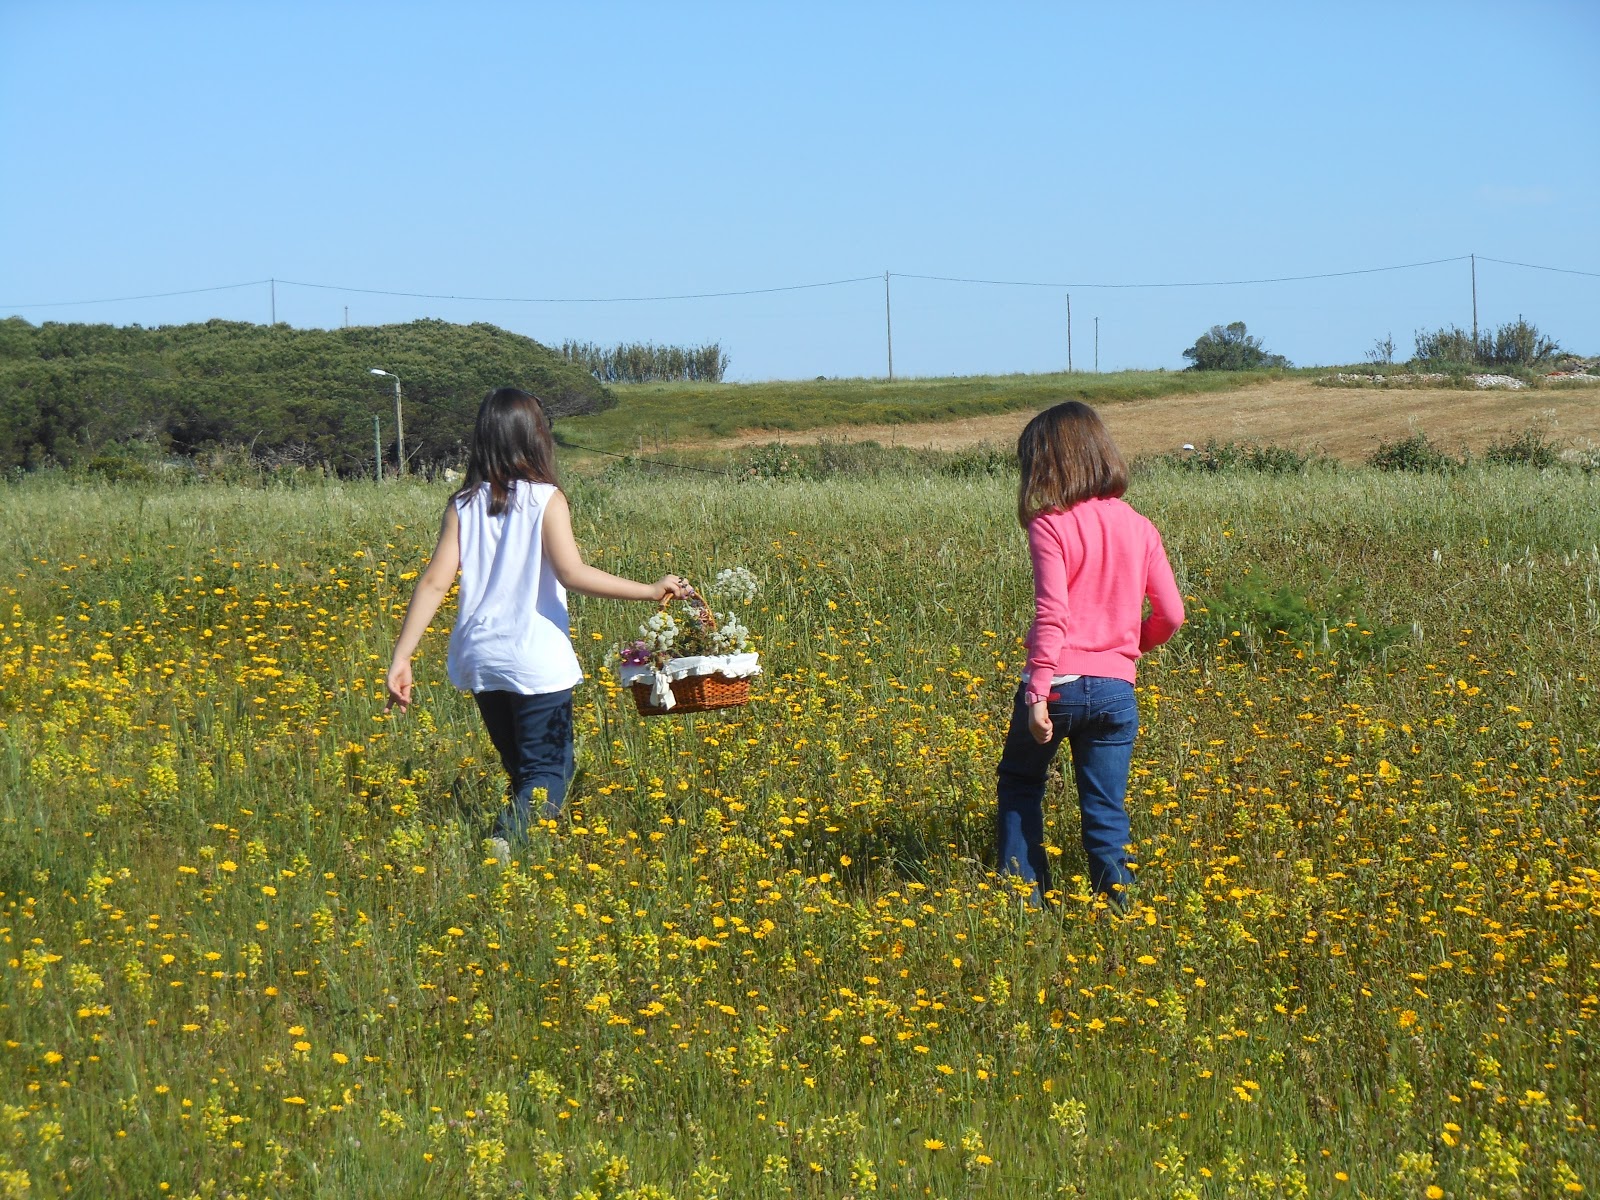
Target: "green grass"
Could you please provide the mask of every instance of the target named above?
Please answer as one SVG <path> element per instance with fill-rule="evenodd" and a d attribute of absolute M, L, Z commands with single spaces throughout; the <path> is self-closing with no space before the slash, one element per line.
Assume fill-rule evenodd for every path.
<path fill-rule="evenodd" d="M 1284 377 L 1294 372 L 1192 372 L 1132 371 L 1102 374 L 1071 373 L 886 380 L 862 379 L 706 384 L 683 383 L 613 386 L 619 404 L 608 412 L 558 421 L 557 438 L 616 452 L 730 436 L 751 431 L 788 432 L 833 426 L 938 421 L 1015 411 L 1038 410 L 1071 398 L 1101 406 L 1150 397 L 1219 391 Z"/>
<path fill-rule="evenodd" d="M 479 845 L 502 783 L 472 703 L 442 681 L 447 606 L 418 659 L 419 706 L 404 720 L 381 717 L 381 678 L 399 612 L 437 523 L 445 489 L 421 484 L 162 489 L 28 480 L 0 492 L 0 538 L 12 550 L 0 602 L 0 1195 L 656 1198 L 1135 1196 L 1557 1197 L 1600 1184 L 1594 1088 L 1600 1003 L 1600 752 L 1593 699 L 1600 672 L 1600 485 L 1576 473 L 1476 467 L 1450 475 L 1196 473 L 1150 467 L 1129 497 L 1159 523 L 1195 620 L 1139 670 L 1142 729 L 1129 796 L 1146 916 L 1117 924 L 1077 893 L 1083 866 L 1070 784 L 1052 783 L 1047 828 L 1070 893 L 1058 918 L 1028 913 L 989 871 L 994 776 L 1030 606 L 1027 560 L 1009 479 L 878 473 L 810 482 L 597 475 L 573 485 L 575 527 L 591 561 L 639 577 L 748 565 L 766 584 L 748 615 L 768 671 L 746 709 L 646 721 L 609 685 L 603 654 L 650 610 L 577 599 L 579 775 L 573 821 L 497 872 Z"/>

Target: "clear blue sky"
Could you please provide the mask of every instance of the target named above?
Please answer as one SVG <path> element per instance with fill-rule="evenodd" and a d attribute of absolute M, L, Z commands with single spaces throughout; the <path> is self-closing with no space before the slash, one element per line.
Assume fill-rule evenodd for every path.
<path fill-rule="evenodd" d="M 154 325 L 218 317 L 267 321 L 268 288 L 49 309 L 31 306 L 274 278 L 399 291 L 522 297 L 636 296 L 771 287 L 893 272 L 1072 283 L 1075 366 L 1091 366 L 1093 317 L 1100 316 L 1100 367 L 1182 367 L 1181 351 L 1211 324 L 1237 320 L 1299 364 L 1355 362 L 1386 332 L 1409 354 L 1413 329 L 1472 320 L 1468 264 L 1253 287 L 1098 291 L 1083 284 L 1235 279 L 1347 270 L 1469 254 L 1600 273 L 1600 3 L 1253 5 L 596 4 L 123 4 L 0 0 L 0 315 Z M 543 340 L 723 342 L 741 379 L 883 374 L 884 301 L 882 282 L 725 299 L 613 304 L 520 304 L 410 299 L 277 286 L 277 319 L 313 327 L 434 317 L 492 322 Z M 1050 370 L 1066 364 L 1064 291 L 894 280 L 895 372 L 906 375 Z M 1570 349 L 1600 353 L 1600 279 L 1480 263 L 1479 318 L 1491 325 L 1525 314 Z"/>

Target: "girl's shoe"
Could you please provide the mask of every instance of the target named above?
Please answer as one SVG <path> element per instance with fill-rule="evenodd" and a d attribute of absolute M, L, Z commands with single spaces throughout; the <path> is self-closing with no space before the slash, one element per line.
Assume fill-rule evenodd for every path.
<path fill-rule="evenodd" d="M 502 837 L 494 836 L 485 840 L 485 848 L 500 868 L 509 867 L 511 860 L 511 849 L 509 841 Z"/>

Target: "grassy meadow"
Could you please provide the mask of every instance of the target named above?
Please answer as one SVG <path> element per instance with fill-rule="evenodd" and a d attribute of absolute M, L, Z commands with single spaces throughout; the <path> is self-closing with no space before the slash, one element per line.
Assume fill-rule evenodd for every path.
<path fill-rule="evenodd" d="M 0 1008 L 0 1196 L 749 1198 L 764 1197 L 1558 1197 L 1600 1188 L 1600 825 L 1600 481 L 1574 473 L 1482 467 L 1446 475 L 1195 473 L 1143 470 L 1129 498 L 1162 527 L 1193 621 L 1140 669 L 1142 730 L 1129 797 L 1141 883 L 1135 918 L 1116 920 L 1085 896 L 1071 785 L 1052 791 L 1049 832 L 1070 885 L 1058 913 L 1031 913 L 990 869 L 993 773 L 1019 668 L 1031 586 L 1009 479 L 892 472 L 811 482 L 605 475 L 573 483 L 576 530 L 591 562 L 641 578 L 748 566 L 766 590 L 740 617 L 759 635 L 767 672 L 748 708 L 643 721 L 611 682 L 604 655 L 649 609 L 577 598 L 579 772 L 570 823 L 544 830 L 502 870 L 482 850 L 503 780 L 473 707 L 442 678 L 448 604 L 418 658 L 419 704 L 404 718 L 381 713 L 389 646 L 445 499 L 429 484 L 142 488 L 35 479 L 5 485 L 0 520 L 0 927 L 6 962 Z"/>

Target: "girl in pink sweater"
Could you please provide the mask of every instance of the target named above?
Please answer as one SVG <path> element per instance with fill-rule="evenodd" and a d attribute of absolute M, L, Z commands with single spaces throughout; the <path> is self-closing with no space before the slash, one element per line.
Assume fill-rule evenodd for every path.
<path fill-rule="evenodd" d="M 1091 889 L 1124 909 L 1132 879 L 1126 854 L 1131 839 L 1125 797 L 1138 721 L 1134 666 L 1141 654 L 1166 642 L 1185 619 L 1182 602 L 1157 529 L 1121 499 L 1128 485 L 1128 468 L 1097 414 L 1089 406 L 1073 400 L 1036 415 L 1019 438 L 1019 521 L 1027 531 L 1035 584 L 1035 614 L 1027 639 L 1027 662 L 998 769 L 997 855 L 999 870 L 1032 883 L 1034 905 L 1053 891 L 1043 839 L 1043 803 L 1047 772 L 1063 737 L 1070 746 Z"/>

